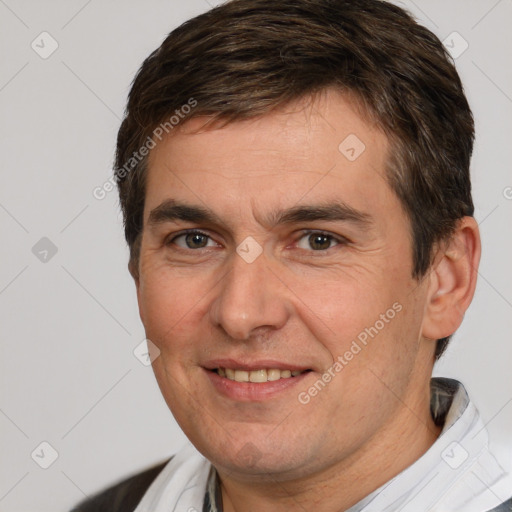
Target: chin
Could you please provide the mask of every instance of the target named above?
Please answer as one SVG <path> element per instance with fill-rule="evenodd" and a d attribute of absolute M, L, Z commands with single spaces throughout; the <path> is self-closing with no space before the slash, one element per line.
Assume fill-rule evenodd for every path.
<path fill-rule="evenodd" d="M 276 455 L 265 455 L 252 450 L 251 448 L 246 448 L 227 461 L 225 456 L 216 460 L 211 460 L 212 464 L 222 473 L 223 472 L 239 480 L 253 481 L 256 479 L 262 482 L 266 481 L 273 482 L 280 480 L 288 480 L 298 476 L 296 474 L 303 465 L 299 464 L 299 468 L 289 460 L 280 459 L 276 459 Z"/>
<path fill-rule="evenodd" d="M 307 461 L 308 457 L 303 448 L 298 448 L 290 442 L 286 443 L 282 439 L 276 439 L 270 444 L 268 437 L 243 436 L 243 437 L 226 439 L 224 443 L 216 446 L 206 445 L 204 438 L 202 443 L 196 444 L 197 448 L 221 472 L 234 475 L 240 480 L 257 478 L 262 481 L 266 480 L 273 481 L 280 479 L 286 480 L 300 476 L 308 465 Z"/>

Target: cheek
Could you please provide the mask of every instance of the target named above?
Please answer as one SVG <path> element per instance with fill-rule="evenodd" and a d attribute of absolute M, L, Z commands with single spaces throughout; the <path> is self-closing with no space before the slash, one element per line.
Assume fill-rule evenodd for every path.
<path fill-rule="evenodd" d="M 197 324 L 198 315 L 206 299 L 207 289 L 195 280 L 184 276 L 170 275 L 169 269 L 154 269 L 154 271 L 144 274 L 140 284 L 139 300 L 147 336 L 162 350 L 167 345 L 180 346 Z"/>
<path fill-rule="evenodd" d="M 296 303 L 297 310 L 301 312 L 302 319 L 306 323 L 308 318 L 312 329 L 317 332 L 324 332 L 336 343 L 342 345 L 338 348 L 343 348 L 343 343 L 355 338 L 366 328 L 373 326 L 376 321 L 380 321 L 380 315 L 388 313 L 388 317 L 394 317 L 396 312 L 393 307 L 397 294 L 390 288 L 389 284 L 379 281 L 370 275 L 360 276 L 334 275 L 330 278 L 313 279 L 309 278 L 304 280 L 303 286 L 297 287 L 299 299 Z"/>
<path fill-rule="evenodd" d="M 355 374 L 363 368 L 370 368 L 383 377 L 401 362 L 406 366 L 413 364 L 421 329 L 422 315 L 421 297 L 412 291 L 413 282 L 402 271 L 402 275 L 395 273 L 366 274 L 360 273 L 359 279 L 336 276 L 332 279 L 319 281 L 308 279 L 308 288 L 304 287 L 300 302 L 296 306 L 303 323 L 324 347 L 329 355 L 324 361 L 326 368 L 341 356 L 352 370 L 344 374 Z"/>

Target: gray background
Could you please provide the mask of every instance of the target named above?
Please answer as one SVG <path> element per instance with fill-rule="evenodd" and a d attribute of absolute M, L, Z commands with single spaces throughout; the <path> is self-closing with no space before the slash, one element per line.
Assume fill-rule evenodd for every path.
<path fill-rule="evenodd" d="M 0 0 L 0 164 L 1 172 L 0 205 L 0 318 L 2 350 L 0 411 L 1 449 L 0 512 L 65 510 L 81 498 L 113 480 L 171 455 L 185 441 L 159 393 L 151 368 L 143 365 L 132 353 L 145 336 L 138 315 L 134 288 L 126 268 L 127 252 L 122 236 L 121 219 L 115 190 L 101 201 L 94 198 L 91 191 L 109 179 L 116 135 L 130 83 L 140 63 L 176 25 L 214 5 L 212 0 L 162 1 L 80 0 L 56 1 Z M 477 140 L 473 171 L 476 216 L 481 226 L 484 249 L 476 297 L 462 327 L 435 373 L 463 380 L 491 432 L 491 441 L 504 465 L 511 469 L 512 381 L 510 377 L 512 310 L 512 239 L 510 227 L 512 218 L 511 132 L 512 90 L 512 0 L 409 0 L 402 3 L 443 40 L 456 30 L 470 46 L 456 59 L 477 121 Z M 47 31 L 59 46 L 46 60 L 30 47 L 33 40 L 39 52 L 49 52 L 52 42 L 40 32 Z M 447 39 L 456 52 L 464 48 L 464 43 L 457 35 Z M 52 462 L 52 449 L 40 442 L 47 441 L 59 455 L 47 470 L 39 466 Z"/>

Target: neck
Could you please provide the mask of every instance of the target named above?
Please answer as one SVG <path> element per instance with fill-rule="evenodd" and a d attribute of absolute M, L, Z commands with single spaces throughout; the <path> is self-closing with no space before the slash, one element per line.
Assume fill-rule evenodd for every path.
<path fill-rule="evenodd" d="M 398 412 L 390 423 L 349 457 L 339 461 L 317 473 L 296 479 L 284 479 L 276 475 L 269 475 L 265 480 L 249 481 L 236 479 L 236 474 L 220 474 L 224 512 L 282 512 L 299 507 L 305 510 L 314 510 L 319 512 L 348 509 L 412 464 L 430 448 L 439 435 L 441 429 L 434 424 L 430 412 L 430 395 L 426 393 L 416 403 L 407 401 L 400 404 Z"/>

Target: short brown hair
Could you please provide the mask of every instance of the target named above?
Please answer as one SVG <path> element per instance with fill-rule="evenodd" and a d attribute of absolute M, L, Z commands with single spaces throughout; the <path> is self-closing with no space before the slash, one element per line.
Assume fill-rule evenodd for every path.
<path fill-rule="evenodd" d="M 229 122 L 262 115 L 301 97 L 334 87 L 357 98 L 366 114 L 388 135 L 391 148 L 386 176 L 411 222 L 414 278 L 422 278 L 431 266 L 434 246 L 451 235 L 459 219 L 473 215 L 469 169 L 474 137 L 473 118 L 457 71 L 439 39 L 404 10 L 386 1 L 374 0 L 232 0 L 188 21 L 169 34 L 160 47 L 145 60 L 135 78 L 129 96 L 126 114 L 119 131 L 115 166 L 126 237 L 130 250 L 130 270 L 136 275 L 142 233 L 147 158 L 134 158 L 146 141 L 154 139 L 154 129 L 193 98 L 196 105 L 189 117 L 206 115 Z M 437 341 L 436 358 L 444 351 L 449 338 Z"/>

